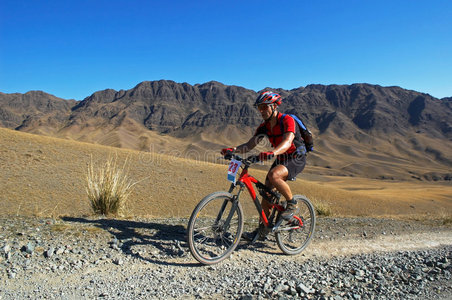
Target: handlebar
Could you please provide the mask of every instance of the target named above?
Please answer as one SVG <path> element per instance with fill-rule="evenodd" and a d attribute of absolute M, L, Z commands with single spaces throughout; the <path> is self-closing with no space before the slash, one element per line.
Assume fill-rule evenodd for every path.
<path fill-rule="evenodd" d="M 242 157 L 236 154 L 230 153 L 228 153 L 224 155 L 224 159 L 229 160 L 234 159 L 238 161 L 240 161 L 247 166 L 249 166 L 254 163 L 256 163 L 260 161 L 258 155 L 253 155 L 246 158 L 242 158 Z"/>

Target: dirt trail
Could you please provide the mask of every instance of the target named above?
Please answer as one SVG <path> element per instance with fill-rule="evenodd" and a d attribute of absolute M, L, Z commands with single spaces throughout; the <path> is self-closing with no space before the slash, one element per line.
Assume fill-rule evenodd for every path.
<path fill-rule="evenodd" d="M 382 235 L 369 240 L 357 239 L 338 239 L 331 241 L 314 241 L 305 252 L 306 256 L 328 257 L 333 256 L 337 256 L 352 255 L 375 252 L 407 251 L 421 249 L 426 249 L 449 245 L 452 245 L 452 231 L 447 232 L 438 232 L 405 234 L 394 236 L 388 236 Z"/>
<path fill-rule="evenodd" d="M 331 258 L 337 256 L 347 256 L 378 252 L 389 252 L 408 251 L 437 248 L 443 246 L 452 245 L 452 225 L 436 220 L 426 220 L 422 221 L 364 218 L 320 218 L 317 223 L 316 231 L 312 242 L 300 256 L 283 256 L 279 258 L 298 261 L 315 258 Z M 255 245 L 248 245 L 242 241 L 243 246 L 238 248 L 238 257 L 249 257 L 262 256 L 262 253 L 281 254 L 281 250 L 277 246 L 274 236 L 270 235 L 267 241 L 259 242 Z"/>

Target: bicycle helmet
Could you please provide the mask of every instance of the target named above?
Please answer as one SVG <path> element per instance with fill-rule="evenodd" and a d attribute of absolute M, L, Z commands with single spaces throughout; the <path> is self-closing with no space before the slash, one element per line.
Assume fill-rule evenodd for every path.
<path fill-rule="evenodd" d="M 265 91 L 267 92 L 262 92 L 257 98 L 254 105 L 257 106 L 261 104 L 271 104 L 275 103 L 276 105 L 280 105 L 281 103 L 281 96 L 278 94 L 271 91 Z"/>

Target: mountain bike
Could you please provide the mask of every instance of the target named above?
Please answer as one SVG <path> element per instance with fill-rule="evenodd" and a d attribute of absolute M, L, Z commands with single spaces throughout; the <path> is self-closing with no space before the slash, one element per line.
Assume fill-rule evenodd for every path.
<path fill-rule="evenodd" d="M 252 241 L 256 240 L 262 231 L 271 232 L 275 234 L 278 247 L 287 255 L 296 255 L 303 251 L 309 244 L 312 239 L 315 228 L 315 216 L 314 207 L 306 196 L 300 195 L 293 195 L 298 203 L 299 211 L 288 220 L 284 220 L 280 215 L 285 209 L 285 203 L 280 202 L 280 194 L 259 181 L 248 173 L 248 168 L 259 160 L 258 156 L 243 158 L 234 154 L 227 154 L 224 159 L 231 160 L 228 170 L 228 179 L 232 182 L 228 192 L 222 191 L 213 193 L 202 199 L 192 212 L 187 229 L 187 235 L 190 252 L 196 260 L 203 264 L 214 264 L 223 261 L 235 250 L 240 241 L 244 225 L 244 214 L 239 198 L 245 187 L 248 191 L 259 214 L 260 224 Z M 264 211 L 254 187 L 256 187 L 260 195 L 270 203 L 270 213 L 268 218 Z M 242 170 L 238 176 L 239 169 Z"/>

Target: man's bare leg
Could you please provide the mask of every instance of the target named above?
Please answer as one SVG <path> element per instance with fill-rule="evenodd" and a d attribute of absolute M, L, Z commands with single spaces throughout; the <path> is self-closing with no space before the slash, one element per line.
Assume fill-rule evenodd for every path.
<path fill-rule="evenodd" d="M 269 171 L 267 177 L 270 184 L 274 187 L 286 198 L 287 204 L 286 211 L 283 212 L 281 216 L 285 219 L 289 219 L 292 218 L 293 214 L 297 212 L 298 208 L 297 207 L 297 202 L 293 199 L 293 195 L 289 186 L 286 181 L 288 175 L 288 171 L 286 167 L 282 165 L 278 165 Z"/>
<path fill-rule="evenodd" d="M 291 200 L 293 197 L 290 187 L 287 183 L 286 180 L 288 176 L 288 171 L 286 167 L 282 165 L 278 165 L 270 170 L 267 176 L 267 179 L 271 186 L 276 188 L 285 198 L 287 200 Z"/>

